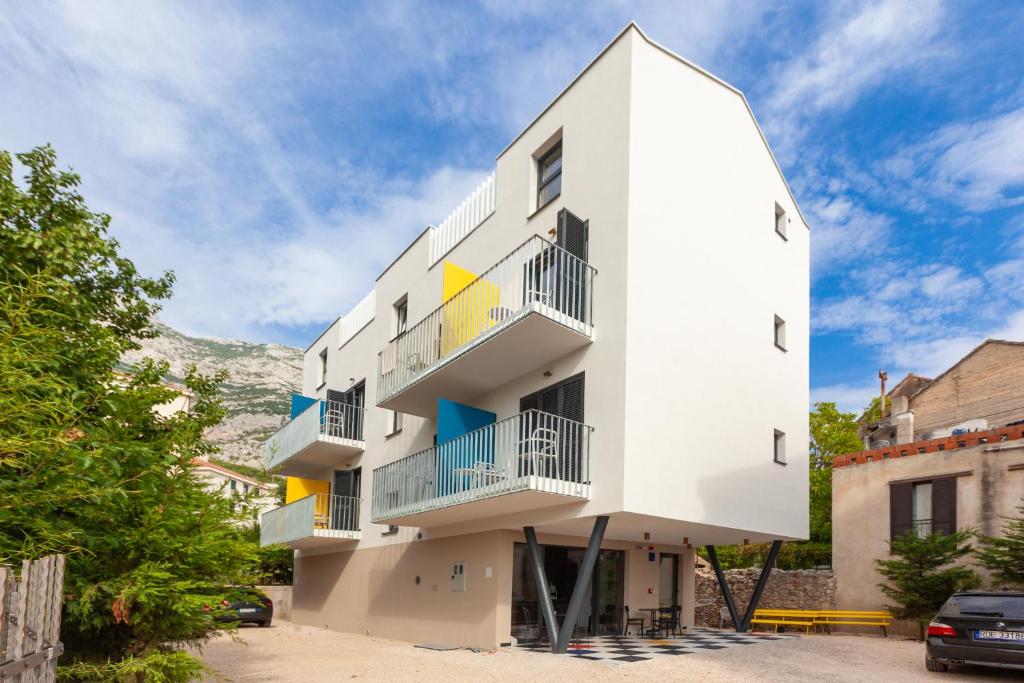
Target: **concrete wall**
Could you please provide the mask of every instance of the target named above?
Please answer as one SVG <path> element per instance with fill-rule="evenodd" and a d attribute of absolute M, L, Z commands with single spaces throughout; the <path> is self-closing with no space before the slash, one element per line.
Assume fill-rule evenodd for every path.
<path fill-rule="evenodd" d="M 911 399 L 910 407 L 914 414 L 914 431 L 916 439 L 927 439 L 934 430 L 953 426 L 969 419 L 985 419 L 989 427 L 1001 426 L 1024 418 L 1024 344 L 988 341 Z"/>
<path fill-rule="evenodd" d="M 889 486 L 892 482 L 957 475 L 957 524 L 959 528 L 973 528 L 990 535 L 996 535 L 1001 531 L 1002 517 L 1011 515 L 1024 497 L 1024 470 L 1013 466 L 1024 466 L 1024 443 L 1016 441 L 934 453 L 930 453 L 842 467 L 833 470 L 833 564 L 837 585 L 836 599 L 838 609 L 883 609 L 887 600 L 876 585 L 881 581 L 874 560 L 888 557 L 888 541 L 890 537 Z"/>
<path fill-rule="evenodd" d="M 272 600 L 274 608 L 274 619 L 291 620 L 292 600 L 292 586 L 276 585 L 255 586 L 256 588 L 266 594 L 268 598 Z"/>
<path fill-rule="evenodd" d="M 510 642 L 513 553 L 514 543 L 525 540 L 521 532 L 496 531 L 381 546 L 355 551 L 316 555 L 301 553 L 296 555 L 292 611 L 293 622 L 343 631 L 365 633 L 410 641 L 487 648 Z M 607 541 L 601 547 L 625 551 L 624 600 L 631 610 L 658 606 L 659 558 L 662 552 L 680 554 L 679 588 L 684 623 L 693 625 L 694 552 L 680 547 Z M 467 589 L 464 593 L 451 591 L 450 569 L 454 562 L 466 563 Z M 539 534 L 541 544 L 585 547 L 587 538 Z M 649 561 L 648 552 L 655 552 L 655 561 Z"/>

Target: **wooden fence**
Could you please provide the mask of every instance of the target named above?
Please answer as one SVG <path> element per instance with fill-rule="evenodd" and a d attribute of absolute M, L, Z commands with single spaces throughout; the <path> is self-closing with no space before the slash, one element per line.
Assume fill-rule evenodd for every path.
<path fill-rule="evenodd" d="M 10 566 L 0 564 L 0 683 L 50 683 L 55 680 L 57 659 L 64 649 L 59 639 L 65 558 L 55 554 L 38 560 L 23 562 L 20 577 L 16 578 Z"/>

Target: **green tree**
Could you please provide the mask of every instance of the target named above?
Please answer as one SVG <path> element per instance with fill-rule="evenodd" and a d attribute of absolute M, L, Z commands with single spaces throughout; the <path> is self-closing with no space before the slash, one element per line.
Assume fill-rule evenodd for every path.
<path fill-rule="evenodd" d="M 809 478 L 810 524 L 810 537 L 812 541 L 831 543 L 832 480 L 832 463 L 834 456 L 860 450 L 862 445 L 857 433 L 856 414 L 840 411 L 834 402 L 817 402 L 809 416 L 810 440 L 809 446 L 810 466 Z"/>
<path fill-rule="evenodd" d="M 196 398 L 193 410 L 164 418 L 152 410 L 175 395 L 159 381 L 168 367 L 147 361 L 128 378 L 113 371 L 123 353 L 156 333 L 151 324 L 159 299 L 169 296 L 174 278 L 168 272 L 157 278 L 142 277 L 108 234 L 109 216 L 90 211 L 78 191 L 79 176 L 57 169 L 54 150 L 45 146 L 16 157 L 28 171 L 23 184 L 14 182 L 12 155 L 0 151 L 0 562 L 14 562 L 54 552 L 67 553 L 61 677 L 72 680 L 187 681 L 203 669 L 183 646 L 201 643 L 218 629 L 215 607 L 247 578 L 255 560 L 255 545 L 234 529 L 239 516 L 232 501 L 208 494 L 193 470 L 192 459 L 213 452 L 202 434 L 224 416 L 218 398 L 222 376 L 208 378 L 190 371 L 185 382 Z"/>
<path fill-rule="evenodd" d="M 950 595 L 959 590 L 977 587 L 981 583 L 977 573 L 970 567 L 954 563 L 970 554 L 973 549 L 969 541 L 973 535 L 971 531 L 963 530 L 950 534 L 931 534 L 923 537 L 911 532 L 895 539 L 890 544 L 892 559 L 876 560 L 877 571 L 889 582 L 878 584 L 879 589 L 896 605 L 890 608 L 897 618 L 916 621 L 921 629 L 920 636 L 924 636 L 924 627 Z"/>
<path fill-rule="evenodd" d="M 1007 518 L 1003 527 L 1003 537 L 978 536 L 979 546 L 977 556 L 978 562 L 992 573 L 993 583 L 1010 587 L 1024 588 L 1024 501 L 1021 502 L 1016 516 Z"/>

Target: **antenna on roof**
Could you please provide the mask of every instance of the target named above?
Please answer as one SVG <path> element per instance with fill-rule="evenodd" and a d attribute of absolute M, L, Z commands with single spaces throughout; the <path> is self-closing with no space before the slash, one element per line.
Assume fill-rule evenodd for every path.
<path fill-rule="evenodd" d="M 880 380 L 880 411 L 879 418 L 884 417 L 886 412 L 886 392 L 885 388 L 888 377 L 887 372 L 883 369 L 879 369 L 878 376 Z"/>

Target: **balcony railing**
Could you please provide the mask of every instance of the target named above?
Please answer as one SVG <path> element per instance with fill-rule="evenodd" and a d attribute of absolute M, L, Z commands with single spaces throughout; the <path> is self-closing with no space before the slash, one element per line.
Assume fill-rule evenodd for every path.
<path fill-rule="evenodd" d="M 533 236 L 414 326 L 388 344 L 378 357 L 378 405 L 387 400 L 422 377 L 533 312 L 540 313 L 572 329 L 589 336 L 592 323 L 592 295 L 594 270 L 587 262 L 538 236 Z"/>
<path fill-rule="evenodd" d="M 365 407 L 335 401 L 317 400 L 296 417 L 287 423 L 268 440 L 264 447 L 264 459 L 266 467 L 270 469 L 281 464 L 320 441 L 330 444 L 352 445 L 363 442 L 363 426 L 365 414 Z"/>
<path fill-rule="evenodd" d="M 260 540 L 261 546 L 283 543 L 305 542 L 313 545 L 312 539 L 354 540 L 359 538 L 359 511 L 361 500 L 355 497 L 314 494 L 265 513 L 261 516 Z"/>
<path fill-rule="evenodd" d="M 586 498 L 589 494 L 589 442 L 592 428 L 584 424 L 536 410 L 529 410 L 373 470 L 372 517 L 374 521 L 392 519 L 519 491 L 530 490 Z"/>

